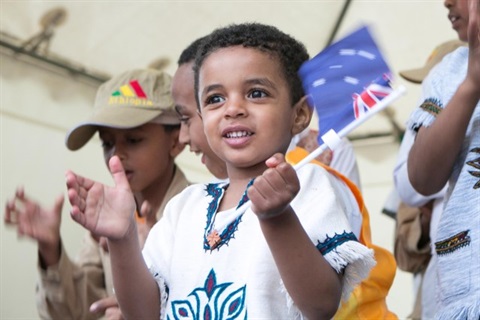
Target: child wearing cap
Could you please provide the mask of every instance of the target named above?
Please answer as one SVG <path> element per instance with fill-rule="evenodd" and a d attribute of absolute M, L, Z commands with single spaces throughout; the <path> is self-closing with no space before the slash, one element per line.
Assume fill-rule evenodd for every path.
<path fill-rule="evenodd" d="M 440 191 L 448 183 L 442 211 L 432 241 L 432 259 L 436 260 L 432 272 L 435 276 L 435 304 L 429 307 L 434 313 L 434 319 L 480 319 L 480 216 L 479 212 L 480 202 L 479 162 L 480 144 L 480 0 L 445 0 L 444 4 L 448 11 L 448 17 L 460 40 L 468 42 L 468 48 L 461 46 L 435 66 L 422 83 L 421 103 L 411 116 L 407 125 L 416 135 L 406 163 L 407 168 L 400 181 L 422 195 L 430 196 Z"/>
<path fill-rule="evenodd" d="M 151 230 L 142 254 L 138 244 L 133 212 L 135 207 L 121 163 L 117 157 L 111 158 L 110 167 L 116 186 L 109 187 L 69 172 L 66 177 L 73 219 L 95 234 L 108 238 L 117 297 L 126 316 L 135 319 L 173 318 L 218 319 L 236 318 L 269 319 L 329 319 L 335 314 L 342 296 L 346 298 L 357 283 L 367 276 L 374 263 L 372 252 L 357 241 L 345 217 L 349 210 L 359 210 L 352 195 L 341 181 L 316 164 L 307 164 L 297 172 L 285 161 L 284 156 L 292 137 L 308 126 L 311 116 L 297 71 L 308 55 L 303 45 L 274 27 L 254 23 L 233 25 L 215 30 L 202 44 L 195 62 L 195 91 L 201 111 L 205 132 L 211 147 L 226 163 L 229 182 L 191 185 L 168 203 L 164 216 Z M 252 207 L 231 222 L 231 214 L 246 201 L 252 201 Z M 106 222 L 116 220 L 115 227 Z M 224 229 L 220 225 L 230 221 Z"/>
<path fill-rule="evenodd" d="M 67 134 L 66 145 L 71 150 L 77 150 L 87 143 L 97 131 L 101 140 L 106 164 L 114 156 L 122 162 L 129 187 L 135 199 L 135 207 L 139 208 L 144 203 L 142 219 L 138 219 L 139 242 L 143 242 L 149 230 L 162 215 L 167 202 L 189 184 L 182 171 L 175 165 L 175 159 L 185 146 L 178 141 L 179 129 L 179 120 L 176 114 L 171 93 L 171 77 L 163 72 L 148 69 L 130 71 L 117 75 L 99 87 L 91 117 L 77 126 Z M 109 316 L 120 313 L 114 296 L 109 254 L 105 239 L 89 233 L 84 236 L 82 248 L 75 261 L 71 260 L 65 251 L 60 238 L 60 218 L 63 196 L 58 199 L 53 209 L 45 209 L 24 194 L 23 190 L 19 189 L 14 198 L 7 203 L 5 217 L 7 223 L 16 225 L 17 229 L 37 241 L 39 246 L 39 263 L 40 281 L 37 288 L 38 306 L 40 317 L 46 319 L 96 319 L 106 311 Z"/>

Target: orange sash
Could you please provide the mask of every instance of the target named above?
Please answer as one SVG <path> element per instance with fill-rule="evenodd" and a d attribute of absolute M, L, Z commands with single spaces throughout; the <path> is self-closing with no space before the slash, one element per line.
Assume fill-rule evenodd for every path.
<path fill-rule="evenodd" d="M 321 166 L 329 172 L 344 181 L 353 193 L 355 197 L 362 214 L 362 223 L 359 242 L 372 249 L 375 255 L 376 265 L 371 271 L 368 277 L 361 282 L 352 292 L 347 301 L 342 301 L 339 309 L 333 318 L 337 320 L 344 319 L 377 319 L 398 319 L 398 317 L 388 309 L 386 302 L 386 297 L 395 277 L 396 269 L 396 262 L 392 253 L 385 249 L 373 244 L 371 240 L 371 232 L 370 227 L 369 214 L 360 191 L 356 185 L 340 173 L 316 160 L 311 162 Z M 297 147 L 286 155 L 286 161 L 291 164 L 295 164 L 299 162 L 308 155 L 307 150 Z"/>

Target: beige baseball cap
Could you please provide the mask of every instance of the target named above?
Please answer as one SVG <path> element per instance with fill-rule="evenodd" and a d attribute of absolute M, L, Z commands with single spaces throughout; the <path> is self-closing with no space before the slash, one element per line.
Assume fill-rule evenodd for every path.
<path fill-rule="evenodd" d="M 434 49 L 428 58 L 424 66 L 420 68 L 412 69 L 398 72 L 406 80 L 415 83 L 421 83 L 428 74 L 433 67 L 438 63 L 448 54 L 452 52 L 461 46 L 465 46 L 467 44 L 459 40 L 450 40 L 439 45 Z"/>
<path fill-rule="evenodd" d="M 92 114 L 87 120 L 79 124 L 69 131 L 66 136 L 66 147 L 71 150 L 77 150 L 86 144 L 100 127 L 109 127 L 121 129 L 127 129 L 137 127 L 152 121 L 156 123 L 167 125 L 177 125 L 181 123 L 174 107 L 174 102 L 171 93 L 171 76 L 164 72 L 152 69 L 139 69 L 130 71 L 117 75 L 100 86 L 97 93 Z"/>

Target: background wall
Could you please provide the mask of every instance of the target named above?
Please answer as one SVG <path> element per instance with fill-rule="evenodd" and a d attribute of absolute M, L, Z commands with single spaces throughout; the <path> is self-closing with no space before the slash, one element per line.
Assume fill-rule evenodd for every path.
<path fill-rule="evenodd" d="M 8 54 L 0 53 L 0 200 L 5 201 L 13 195 L 18 185 L 23 185 L 28 193 L 45 205 L 50 207 L 57 195 L 65 192 L 64 173 L 68 168 L 107 183 L 112 182 L 104 165 L 99 140 L 95 138 L 79 151 L 71 152 L 64 147 L 65 132 L 89 114 L 96 89 L 96 85 L 24 62 Z M 127 38 L 111 47 L 99 44 L 61 46 L 58 42 L 52 47 L 71 57 L 75 52 L 86 53 L 82 62 L 90 66 L 98 59 L 108 60 L 104 65 L 108 72 L 133 67 L 141 67 L 166 50 L 173 60 L 190 41 L 221 24 L 217 15 L 232 21 L 249 21 L 253 19 L 273 24 L 297 37 L 304 42 L 312 55 L 321 50 L 323 42 L 306 37 L 312 27 L 319 33 L 331 31 L 320 17 L 339 14 L 339 1 L 304 1 L 210 2 L 152 1 L 152 12 L 167 5 L 170 13 L 176 21 L 163 28 L 151 28 L 147 34 L 134 30 L 142 38 L 156 39 L 158 49 L 145 42 L 145 50 L 138 50 L 126 55 L 128 48 L 134 46 L 143 48 L 136 40 Z M 423 65 L 431 51 L 438 43 L 457 37 L 450 27 L 441 1 L 389 1 L 353 1 L 339 32 L 344 35 L 361 21 L 373 23 L 385 53 L 394 72 Z M 0 230 L 0 319 L 37 319 L 34 291 L 37 275 L 37 253 L 35 244 L 26 239 L 19 239 L 15 231 L 6 227 L 2 219 Z M 392 250 L 394 221 L 380 212 L 392 186 L 392 172 L 398 146 L 392 137 L 354 141 L 365 200 L 370 212 L 373 238 L 375 243 Z M 82 19 L 86 29 L 79 29 L 77 34 L 62 35 L 80 40 L 78 33 L 87 33 L 87 38 L 95 40 L 95 31 L 101 32 L 101 20 L 125 25 L 132 12 L 138 12 L 146 8 L 146 3 L 108 1 L 104 3 L 84 2 L 60 2 L 68 6 L 77 6 L 77 12 L 83 12 Z M 40 13 L 56 4 L 48 1 L 2 1 L 0 8 L 0 29 L 23 36 L 33 34 Z M 403 320 L 410 311 L 413 298 L 411 275 L 399 271 L 388 298 L 389 307 Z M 62 236 L 68 252 L 73 256 L 78 250 L 84 231 L 69 218 L 69 205 L 65 204 L 63 211 Z M 210 177 L 196 156 L 185 150 L 177 159 L 191 181 L 208 181 Z M 415 104 L 420 88 L 399 79 L 397 83 L 407 86 L 408 94 L 394 105 L 398 123 L 402 125 Z M 375 119 L 359 128 L 354 134 L 390 130 L 389 123 L 379 115 Z M 139 51 L 152 54 L 134 65 L 132 61 Z M 108 14 L 106 8 L 116 13 L 116 18 Z M 98 48 L 97 52 L 88 54 L 87 49 Z M 172 64 L 167 69 L 172 74 L 176 68 Z M 190 21 L 203 21 L 193 25 L 185 25 Z M 159 14 L 158 20 L 167 19 Z M 113 37 L 117 30 L 110 30 Z M 161 41 L 158 36 L 154 31 L 161 34 Z"/>

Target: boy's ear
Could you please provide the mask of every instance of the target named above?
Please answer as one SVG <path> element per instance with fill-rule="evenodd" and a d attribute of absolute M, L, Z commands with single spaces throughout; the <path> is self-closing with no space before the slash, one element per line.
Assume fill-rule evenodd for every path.
<path fill-rule="evenodd" d="M 294 119 L 292 127 L 292 136 L 293 136 L 301 132 L 309 126 L 312 116 L 313 112 L 313 108 L 310 107 L 307 102 L 307 96 L 303 96 L 294 106 Z"/>
<path fill-rule="evenodd" d="M 170 155 L 172 158 L 176 158 L 183 150 L 185 148 L 185 144 L 180 143 L 179 138 L 180 130 L 173 130 L 170 132 L 171 144 L 170 151 Z"/>

